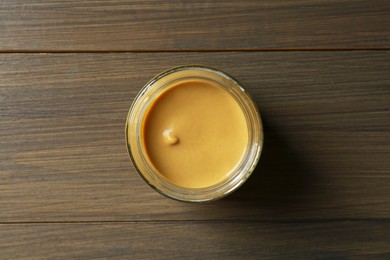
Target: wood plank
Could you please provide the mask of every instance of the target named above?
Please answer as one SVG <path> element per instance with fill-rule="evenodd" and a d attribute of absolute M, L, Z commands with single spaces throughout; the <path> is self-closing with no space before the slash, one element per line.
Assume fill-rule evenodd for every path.
<path fill-rule="evenodd" d="M 390 223 L 364 222 L 316 223 L 200 223 L 122 223 L 100 224 L 51 224 L 17 225 L 0 225 L 0 249 L 3 258 L 8 259 L 60 259 L 98 259 L 102 258 L 117 259 L 129 258 L 136 259 L 258 259 L 347 259 L 355 258 L 376 259 L 388 259 L 390 255 L 389 243 L 390 231 Z"/>
<path fill-rule="evenodd" d="M 39 221 L 89 221 L 267 219 L 377 218 L 390 218 L 390 109 L 390 77 L 390 51 L 360 51 L 356 52 L 261 52 L 173 53 L 33 54 L 1 54 L 0 60 L 0 222 Z M 124 123 L 129 106 L 138 91 L 155 74 L 172 66 L 192 63 L 211 65 L 226 71 L 240 80 L 261 108 L 265 127 L 265 147 L 259 166 L 247 184 L 230 197 L 215 203 L 199 205 L 176 202 L 157 194 L 140 179 L 129 162 L 124 139 Z"/>
<path fill-rule="evenodd" d="M 120 0 L 112 1 L 84 1 L 6 0 L 0 2 L 0 50 L 16 51 L 37 50 L 51 51 L 102 50 L 212 50 L 295 49 L 306 49 L 341 48 L 345 49 L 390 48 L 390 1 L 374 0 L 369 2 L 362 0 L 318 0 L 292 1 L 288 0 L 274 1 L 270 0 L 264 1 L 249 0 L 239 1 L 151 1 Z"/>

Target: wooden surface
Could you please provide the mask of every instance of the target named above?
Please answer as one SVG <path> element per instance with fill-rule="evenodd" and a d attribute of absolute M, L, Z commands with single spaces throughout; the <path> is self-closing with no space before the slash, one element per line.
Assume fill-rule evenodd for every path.
<path fill-rule="evenodd" d="M 24 258 L 29 259 L 44 259 L 48 256 L 60 259 L 121 259 L 125 258 L 138 259 L 157 259 L 161 258 L 172 259 L 216 259 L 257 259 L 262 258 L 285 259 L 349 259 L 357 257 L 371 259 L 389 259 L 388 239 L 390 235 L 390 224 L 382 222 L 372 222 L 298 223 L 291 222 L 283 223 L 236 223 L 220 222 L 205 222 L 123 223 L 117 223 L 41 224 L 30 225 L 22 224 L 1 226 L 0 250 L 4 259 Z"/>
<path fill-rule="evenodd" d="M 193 1 L 173 0 L 169 1 L 143 0 L 88 1 L 32 0 L 27 1 L 17 0 L 2 0 L 0 4 L 0 48 L 5 50 L 66 51 L 85 51 L 98 50 L 102 51 L 121 50 L 226 50 L 286 49 L 307 48 L 315 49 L 389 48 L 390 16 L 390 0 L 305 0 L 301 1 L 279 0 L 201 1 L 197 0 Z"/>
<path fill-rule="evenodd" d="M 126 258 L 255 259 L 263 258 L 284 259 L 389 259 L 390 253 L 390 10 L 388 1 L 242 1 L 238 2 L 130 1 L 1 1 L 0 10 L 0 259 Z M 186 64 L 203 64 L 220 68 L 238 79 L 253 97 L 262 114 L 265 131 L 265 146 L 259 165 L 247 183 L 232 195 L 220 201 L 206 204 L 190 204 L 173 201 L 156 193 L 140 179 L 129 161 L 124 141 L 124 124 L 129 106 L 140 88 L 154 75 L 173 66 Z"/>

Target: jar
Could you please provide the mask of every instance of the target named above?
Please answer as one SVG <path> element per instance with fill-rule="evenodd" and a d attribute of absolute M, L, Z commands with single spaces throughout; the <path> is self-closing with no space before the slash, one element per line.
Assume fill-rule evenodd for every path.
<path fill-rule="evenodd" d="M 131 106 L 127 117 L 125 133 L 128 152 L 135 169 L 148 185 L 160 193 L 170 198 L 177 200 L 191 202 L 203 202 L 217 200 L 231 193 L 244 183 L 249 177 L 255 168 L 259 160 L 263 145 L 263 132 L 260 114 L 255 104 L 249 95 L 239 83 L 227 74 L 214 68 L 204 66 L 192 65 L 171 68 L 170 69 L 156 76 L 143 87 L 135 98 Z M 145 127 L 147 116 L 149 112 L 162 95 L 181 82 L 201 82 L 216 86 L 227 93 L 238 105 L 242 111 L 243 117 L 246 123 L 247 141 L 244 148 L 242 157 L 238 160 L 236 164 L 222 180 L 205 187 L 186 187 L 173 182 L 159 171 L 151 159 L 145 143 Z"/>

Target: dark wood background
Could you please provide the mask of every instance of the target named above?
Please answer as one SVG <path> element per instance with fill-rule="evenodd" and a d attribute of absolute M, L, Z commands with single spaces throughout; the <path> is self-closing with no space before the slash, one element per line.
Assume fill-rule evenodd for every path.
<path fill-rule="evenodd" d="M 263 258 L 286 259 L 390 259 L 390 1 L 343 1 L 337 0 L 285 1 L 79 1 L 7 0 L 0 3 L 0 259 L 106 258 L 255 259 Z M 191 204 L 173 201 L 158 194 L 146 185 L 135 172 L 128 158 L 124 136 L 124 125 L 128 109 L 137 92 L 154 75 L 171 67 L 194 63 L 217 67 L 237 78 L 254 98 L 262 114 L 265 131 L 265 146 L 259 165 L 248 182 L 232 195 L 215 203 Z"/>

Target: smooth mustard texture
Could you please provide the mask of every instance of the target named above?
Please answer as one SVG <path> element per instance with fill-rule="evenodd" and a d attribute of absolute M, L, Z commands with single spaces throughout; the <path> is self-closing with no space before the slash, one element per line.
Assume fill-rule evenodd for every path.
<path fill-rule="evenodd" d="M 248 143 L 248 126 L 243 112 L 240 106 L 227 90 L 210 82 L 198 80 L 192 80 L 179 83 L 169 87 L 159 95 L 149 108 L 143 121 L 143 144 L 151 163 L 159 173 L 169 181 L 179 186 L 190 188 L 198 188 L 207 187 L 218 183 L 226 179 L 243 157 Z"/>

